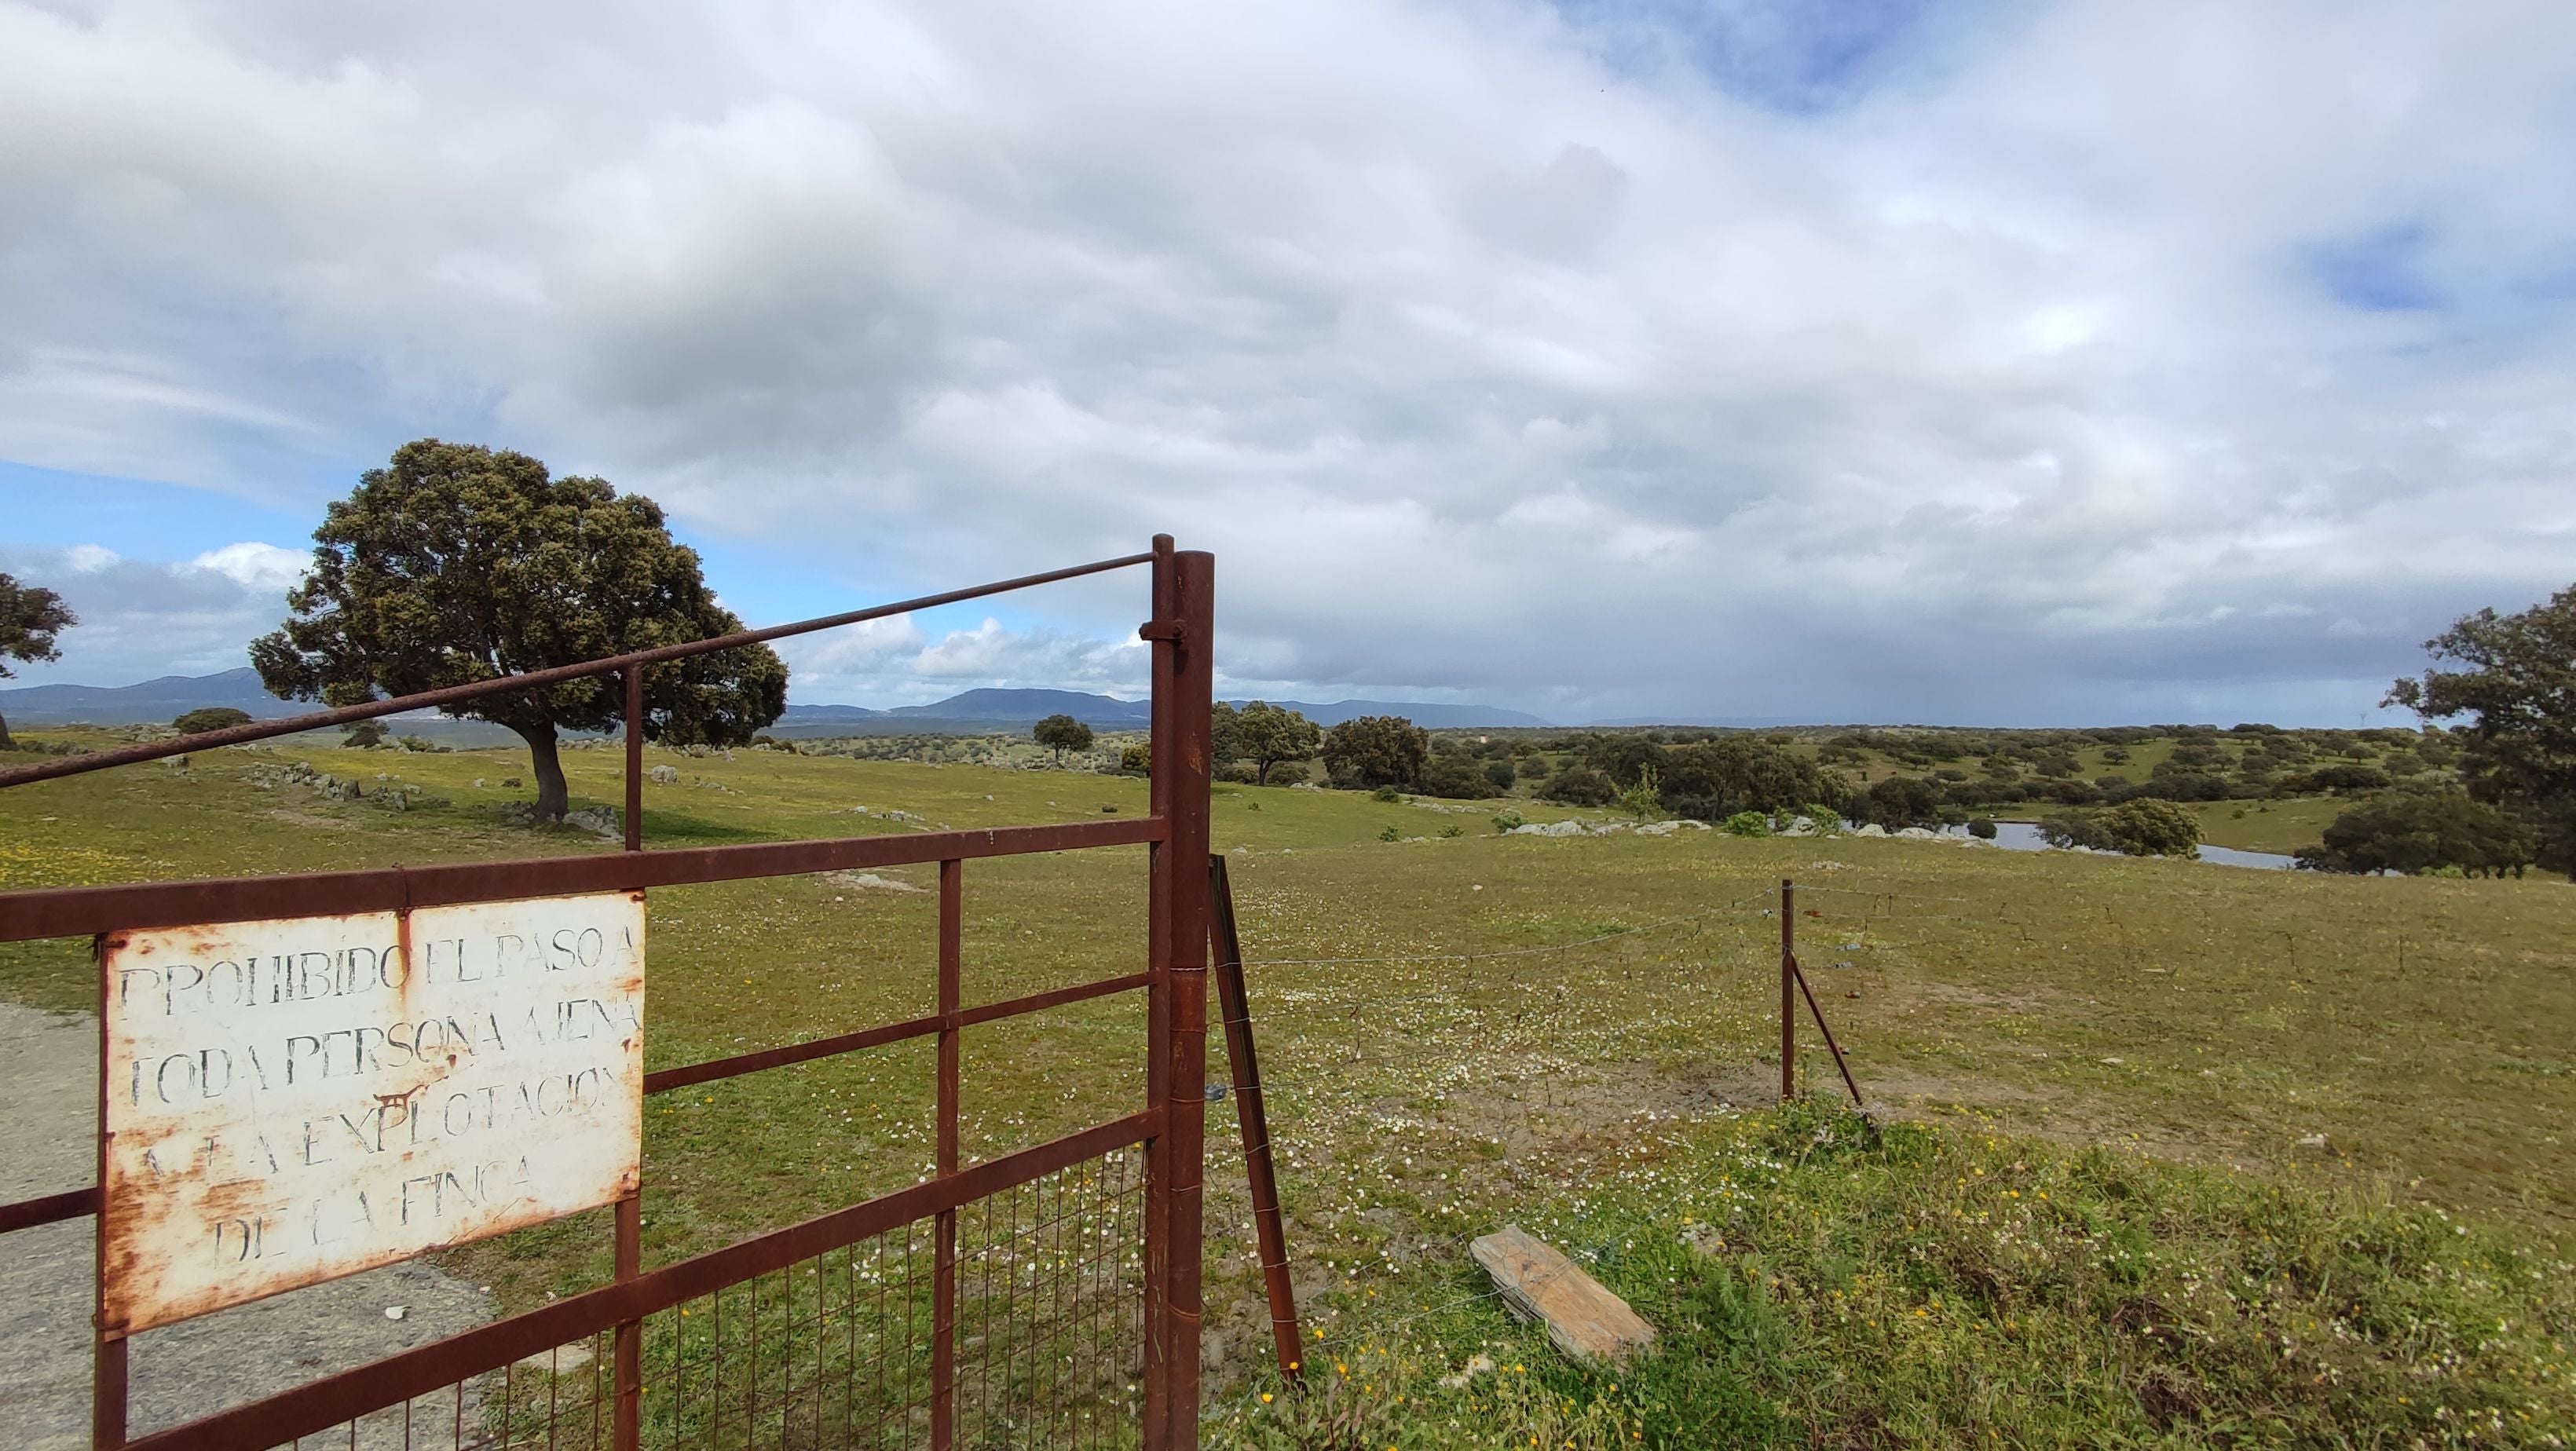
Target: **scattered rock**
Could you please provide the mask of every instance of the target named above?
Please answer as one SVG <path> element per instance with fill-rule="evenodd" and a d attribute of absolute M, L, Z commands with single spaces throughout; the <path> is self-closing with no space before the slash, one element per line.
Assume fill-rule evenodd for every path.
<path fill-rule="evenodd" d="M 653 766 L 647 773 L 648 780 L 657 784 L 675 784 L 679 779 L 679 774 L 675 767 L 666 764 Z"/>
<path fill-rule="evenodd" d="M 564 819 L 567 824 L 608 839 L 622 841 L 624 836 L 622 814 L 618 808 L 599 806 L 569 812 Z"/>
<path fill-rule="evenodd" d="M 2327 1135 L 2320 1133 L 2299 1138 L 2296 1142 L 2298 1147 L 2319 1152 L 2332 1152 L 2332 1146 Z"/>
<path fill-rule="evenodd" d="M 387 1306 L 384 1312 L 385 1319 L 392 1321 L 401 1321 L 407 1316 L 407 1307 L 400 1305 Z"/>
<path fill-rule="evenodd" d="M 1861 837 L 1870 838 L 1886 838 L 1889 834 L 1885 828 L 1876 823 L 1870 823 L 1859 828 L 1854 834 Z"/>
<path fill-rule="evenodd" d="M 838 885 L 861 889 L 913 894 L 923 893 L 926 889 L 909 882 L 868 872 L 836 872 L 826 874 L 826 880 Z"/>
<path fill-rule="evenodd" d="M 1939 840 L 1942 834 L 1930 829 L 1917 826 L 1908 826 L 1890 834 L 1894 837 L 1909 840 Z"/>

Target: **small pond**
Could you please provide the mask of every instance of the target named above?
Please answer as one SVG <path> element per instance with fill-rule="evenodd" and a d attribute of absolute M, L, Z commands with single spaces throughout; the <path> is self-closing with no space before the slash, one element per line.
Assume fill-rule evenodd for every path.
<path fill-rule="evenodd" d="M 2241 850 L 2205 844 L 2199 848 L 2199 859 L 2204 862 L 2264 869 L 2291 869 L 2294 864 L 2292 857 L 2285 855 Z M 1999 820 L 1995 845 L 2011 850 L 2034 851 L 2051 849 L 2041 837 L 2034 823 Z M 1950 835 L 1967 835 L 1965 827 L 1946 828 Z"/>

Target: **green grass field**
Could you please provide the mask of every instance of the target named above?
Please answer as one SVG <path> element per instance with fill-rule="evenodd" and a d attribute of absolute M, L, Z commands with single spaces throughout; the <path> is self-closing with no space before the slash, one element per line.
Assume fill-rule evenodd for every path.
<path fill-rule="evenodd" d="M 1288 1396 L 1261 1368 L 1265 1336 L 1230 1125 L 1211 1115 L 1210 1327 L 1227 1348 L 1212 1382 L 1211 1436 L 1275 1445 L 1716 1444 L 1703 1427 L 1777 1444 L 2554 1444 L 2576 1413 L 2569 1237 L 2576 1215 L 2576 894 L 2560 883 L 2346 878 L 1847 838 L 1499 838 L 1481 808 L 1282 788 L 1220 787 L 1213 810 L 1242 914 L 1299 1281 L 1335 1365 L 1325 1395 Z M 524 760 L 504 751 L 401 755 L 291 742 L 0 792 L 0 888 L 613 849 L 591 833 L 512 822 Z M 646 1056 L 657 1067 L 927 1011 L 935 918 L 928 868 L 657 892 Z M 660 1096 L 646 1107 L 647 1260 L 659 1263 L 911 1181 L 930 1162 L 929 1046 L 919 1043 Z M 733 761 L 652 752 L 681 779 L 647 790 L 647 836 L 663 845 L 1075 820 L 1145 809 L 1143 781 L 1090 774 L 739 753 Z M 1144 853 L 1139 849 L 968 864 L 965 879 L 969 1002 L 1135 969 L 1143 957 Z M 1118 998 L 968 1034 L 966 1152 L 992 1154 L 1131 1109 L 1141 1098 L 1141 1003 Z M 1668 1351 L 1628 1372 L 1576 1371 L 1499 1313 L 1463 1266 L 1465 1239 L 1515 1219 L 1580 1252 L 1667 1331 Z M 1776 882 L 1796 878 L 1802 957 L 1866 1092 L 1915 1125 L 1881 1134 L 1818 1108 L 1775 1114 Z M 605 1278 L 607 1227 L 590 1214 L 456 1255 L 514 1307 Z M 86 943 L 0 946 L 0 995 L 63 1010 L 92 1005 Z M 416 801 L 403 812 L 256 779 L 292 759 Z M 2211 807 L 2259 850 L 2311 803 Z M 617 754 L 568 753 L 576 806 L 618 799 Z M 1441 1387 L 1476 1352 L 1525 1368 Z M 1839 1090 L 1817 1048 L 1807 1084 Z"/>

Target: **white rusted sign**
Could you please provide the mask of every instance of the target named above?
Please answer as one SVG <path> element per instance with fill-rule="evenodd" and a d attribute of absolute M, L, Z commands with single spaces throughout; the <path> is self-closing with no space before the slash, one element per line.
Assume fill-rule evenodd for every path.
<path fill-rule="evenodd" d="M 106 988 L 101 1305 L 106 1328 L 129 1333 L 618 1200 L 638 1184 L 645 909 L 641 892 L 419 909 L 404 922 L 391 912 L 114 933 L 102 946 Z"/>

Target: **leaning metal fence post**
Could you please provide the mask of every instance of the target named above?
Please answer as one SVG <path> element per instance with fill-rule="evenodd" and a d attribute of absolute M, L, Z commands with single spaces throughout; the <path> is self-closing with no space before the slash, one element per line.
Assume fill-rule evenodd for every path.
<path fill-rule="evenodd" d="M 1301 1369 L 1302 1343 L 1288 1263 L 1284 1229 L 1257 1055 L 1254 1045 L 1240 940 L 1225 857 L 1210 855 L 1213 953 L 1256 1232 L 1271 1315 L 1275 1352 L 1283 1376 L 1297 1380 Z"/>
<path fill-rule="evenodd" d="M 1796 1046 L 1794 968 L 1795 916 L 1793 880 L 1782 879 L 1779 896 L 1780 926 L 1780 1017 L 1781 1039 L 1780 1066 L 1780 1099 L 1785 1104 L 1794 1094 Z"/>

